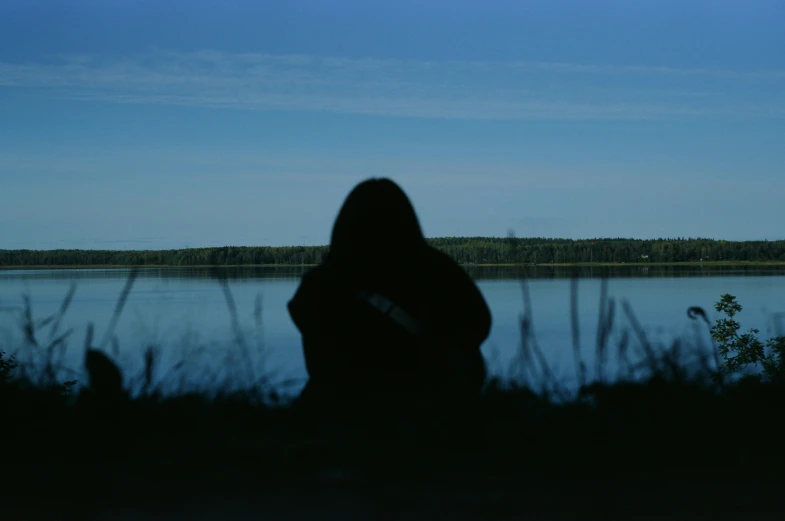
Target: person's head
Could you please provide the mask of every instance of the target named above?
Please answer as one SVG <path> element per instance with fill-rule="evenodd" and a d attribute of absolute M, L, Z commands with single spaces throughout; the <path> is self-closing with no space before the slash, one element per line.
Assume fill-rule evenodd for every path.
<path fill-rule="evenodd" d="M 362 266 L 368 263 L 384 263 L 397 262 L 417 254 L 426 244 L 419 222 L 413 207 L 407 196 L 397 184 L 386 178 L 377 179 L 373 178 L 359 183 L 347 197 L 335 221 L 332 232 L 330 251 L 330 256 L 333 261 L 346 265 Z"/>

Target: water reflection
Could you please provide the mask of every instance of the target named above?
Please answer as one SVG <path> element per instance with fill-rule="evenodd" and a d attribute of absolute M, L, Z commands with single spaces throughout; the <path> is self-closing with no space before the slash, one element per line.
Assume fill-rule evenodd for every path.
<path fill-rule="evenodd" d="M 582 279 L 679 278 L 739 276 L 785 276 L 785 266 L 773 265 L 735 265 L 643 266 L 551 266 L 547 265 L 527 266 L 487 266 L 465 265 L 464 269 L 476 280 L 569 279 L 575 277 Z M 137 276 L 141 279 L 172 279 L 217 280 L 223 278 L 242 281 L 264 278 L 274 278 L 298 280 L 310 268 L 306 266 L 234 266 L 230 267 L 141 267 Z M 49 280 L 111 279 L 127 277 L 131 268 L 82 268 L 78 269 L 0 269 L 0 279 Z"/>
<path fill-rule="evenodd" d="M 309 268 L 307 266 L 249 267 L 162 267 L 139 268 L 137 279 L 196 280 L 217 280 L 225 278 L 231 280 L 245 281 L 257 279 L 266 279 L 273 278 L 299 280 Z M 80 269 L 20 269 L 0 270 L 0 279 L 43 280 L 73 280 L 96 279 L 114 279 L 127 277 L 131 270 L 130 268 L 82 268 Z"/>
<path fill-rule="evenodd" d="M 575 277 L 583 279 L 624 278 L 670 278 L 693 277 L 746 276 L 780 276 L 785 275 L 785 266 L 760 266 L 742 265 L 736 266 L 726 265 L 718 266 L 714 265 L 664 266 L 561 266 L 538 265 L 536 266 L 464 266 L 468 273 L 477 280 L 544 279 L 567 279 Z"/>

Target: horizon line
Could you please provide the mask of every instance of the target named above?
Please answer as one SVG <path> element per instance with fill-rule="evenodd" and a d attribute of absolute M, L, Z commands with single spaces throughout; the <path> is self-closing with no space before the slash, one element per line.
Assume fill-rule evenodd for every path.
<path fill-rule="evenodd" d="M 742 240 L 722 239 L 703 237 L 669 237 L 647 238 L 615 237 L 599 237 L 578 239 L 570 238 L 548 237 L 471 236 L 443 236 L 441 237 L 426 237 L 425 241 L 457 239 L 462 240 L 478 239 L 495 240 L 513 240 L 517 241 L 534 240 L 573 242 L 607 241 L 676 242 L 704 241 L 734 243 L 767 242 L 785 242 L 785 238 L 781 239 L 748 239 Z M 61 251 L 93 251 L 126 252 L 175 251 L 233 248 L 329 248 L 330 244 L 314 245 L 280 245 L 276 246 L 270 245 L 235 245 L 227 244 L 220 246 L 207 246 L 135 249 L 128 249 L 80 248 L 76 247 L 60 248 L 0 248 L 0 251 L 33 251 L 38 252 Z"/>

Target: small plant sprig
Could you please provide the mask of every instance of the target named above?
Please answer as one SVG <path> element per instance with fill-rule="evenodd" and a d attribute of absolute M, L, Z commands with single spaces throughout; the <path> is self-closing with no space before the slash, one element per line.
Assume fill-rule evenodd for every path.
<path fill-rule="evenodd" d="M 710 331 L 712 338 L 717 344 L 718 351 L 722 359 L 720 367 L 720 372 L 725 375 L 738 373 L 749 367 L 759 367 L 763 369 L 763 374 L 747 375 L 744 377 L 759 380 L 763 378 L 771 382 L 780 382 L 785 381 L 785 336 L 774 337 L 764 342 L 758 338 L 759 330 L 752 328 L 745 333 L 739 335 L 740 325 L 733 317 L 743 309 L 734 296 L 729 294 L 722 294 L 719 301 L 715 305 L 715 310 L 725 314 L 726 318 L 717 319 Z"/>
<path fill-rule="evenodd" d="M 19 366 L 14 354 L 7 357 L 5 351 L 0 351 L 0 385 L 7 384 L 12 380 L 14 371 Z"/>

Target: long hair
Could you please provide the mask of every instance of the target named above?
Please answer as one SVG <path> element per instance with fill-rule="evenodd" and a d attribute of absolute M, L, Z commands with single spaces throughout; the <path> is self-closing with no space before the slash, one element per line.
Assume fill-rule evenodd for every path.
<path fill-rule="evenodd" d="M 363 276 L 397 267 L 402 268 L 415 262 L 427 246 L 415 210 L 403 190 L 394 182 L 385 178 L 378 179 L 372 178 L 359 183 L 347 197 L 336 218 L 332 232 L 329 256 L 329 261 L 342 272 Z"/>

